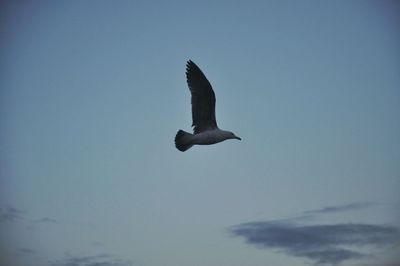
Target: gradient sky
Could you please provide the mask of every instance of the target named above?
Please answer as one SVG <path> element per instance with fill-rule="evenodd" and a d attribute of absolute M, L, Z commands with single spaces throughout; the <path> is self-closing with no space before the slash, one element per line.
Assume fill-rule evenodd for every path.
<path fill-rule="evenodd" d="M 315 229 L 346 228 L 350 225 L 371 225 L 373 235 L 388 229 L 398 237 L 400 172 L 400 26 L 399 5 L 394 1 L 141 1 L 9 1 L 0 5 L 0 120 L 0 255 L 12 265 L 53 266 L 214 266 L 317 265 L 321 260 L 269 237 L 283 227 L 290 236 Z M 228 141 L 212 146 L 196 146 L 184 153 L 177 151 L 172 141 L 178 129 L 191 130 L 190 96 L 185 77 L 185 62 L 190 59 L 200 66 L 213 86 L 217 98 L 216 113 L 219 127 L 234 131 L 243 141 Z M 343 232 L 342 241 L 334 244 L 330 238 L 323 239 L 326 250 L 338 252 L 343 242 L 364 256 L 342 260 L 342 265 L 377 265 L 390 258 L 400 239 L 391 239 L 392 246 L 373 245 L 366 238 L 357 244 L 346 242 L 349 236 Z M 251 234 L 267 236 L 260 242 L 254 241 Z M 304 246 L 315 251 L 310 237 Z M 336 261 L 323 257 L 332 266 Z"/>

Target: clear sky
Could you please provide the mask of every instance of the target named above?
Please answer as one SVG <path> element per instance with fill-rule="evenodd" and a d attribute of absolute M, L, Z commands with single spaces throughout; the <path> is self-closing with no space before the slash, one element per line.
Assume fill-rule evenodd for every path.
<path fill-rule="evenodd" d="M 397 259 L 392 256 L 399 247 L 400 171 L 400 5 L 394 1 L 82 1 L 3 1 L 0 11 L 0 257 L 10 265 L 49 266 L 221 266 L 388 265 Z M 242 141 L 230 140 L 213 146 L 196 146 L 183 153 L 174 148 L 173 139 L 178 129 L 191 131 L 190 94 L 186 84 L 185 65 L 191 58 L 204 72 L 213 86 L 217 99 L 216 112 L 218 125 L 241 137 Z"/>

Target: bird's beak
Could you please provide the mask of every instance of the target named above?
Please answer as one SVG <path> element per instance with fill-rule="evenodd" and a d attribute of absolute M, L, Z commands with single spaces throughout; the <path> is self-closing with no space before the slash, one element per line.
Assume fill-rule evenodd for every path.
<path fill-rule="evenodd" d="M 236 136 L 234 138 L 238 140 L 241 140 L 241 138 Z"/>

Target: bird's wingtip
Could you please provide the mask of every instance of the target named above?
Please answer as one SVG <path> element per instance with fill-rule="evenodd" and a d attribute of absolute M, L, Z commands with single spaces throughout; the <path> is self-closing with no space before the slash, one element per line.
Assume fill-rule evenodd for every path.
<path fill-rule="evenodd" d="M 186 72 L 187 74 L 190 70 L 191 69 L 195 67 L 196 65 L 193 61 L 189 59 L 186 64 Z"/>

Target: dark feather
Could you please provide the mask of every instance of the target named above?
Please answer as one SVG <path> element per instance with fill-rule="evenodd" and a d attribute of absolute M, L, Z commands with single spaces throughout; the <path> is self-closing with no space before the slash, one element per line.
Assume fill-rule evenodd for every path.
<path fill-rule="evenodd" d="M 217 128 L 217 125 L 215 115 L 215 103 L 216 101 L 214 92 L 211 85 L 203 73 L 197 65 L 193 61 L 189 60 L 186 67 L 186 74 L 188 86 L 191 92 L 192 116 L 194 131 L 195 135 L 196 134 L 203 131 L 212 129 Z"/>

